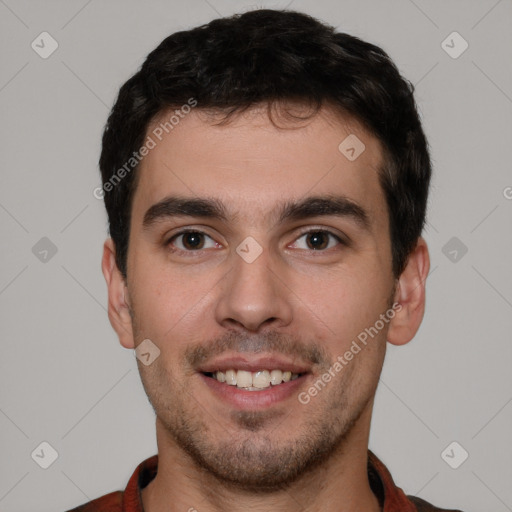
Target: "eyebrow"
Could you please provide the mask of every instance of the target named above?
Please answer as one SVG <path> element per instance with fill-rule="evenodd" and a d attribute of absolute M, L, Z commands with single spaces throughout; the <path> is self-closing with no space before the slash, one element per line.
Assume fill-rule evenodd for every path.
<path fill-rule="evenodd" d="M 283 223 L 287 221 L 294 221 L 303 220 L 314 217 L 332 216 L 351 219 L 361 228 L 370 232 L 370 222 L 368 212 L 361 206 L 352 200 L 344 196 L 326 195 L 328 196 L 314 196 L 299 200 L 288 200 L 278 205 L 274 214 L 278 219 L 278 223 Z M 157 222 L 176 217 L 207 218 L 227 222 L 229 217 L 226 208 L 222 202 L 214 198 L 194 198 L 174 196 L 169 196 L 153 205 L 146 211 L 143 221 L 143 228 L 148 229 Z"/>

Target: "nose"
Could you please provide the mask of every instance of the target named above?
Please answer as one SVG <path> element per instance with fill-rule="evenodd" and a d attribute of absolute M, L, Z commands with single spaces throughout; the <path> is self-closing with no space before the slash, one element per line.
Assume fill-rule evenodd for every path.
<path fill-rule="evenodd" d="M 227 328 L 243 328 L 249 331 L 257 332 L 266 326 L 281 327 L 288 325 L 292 319 L 292 309 L 290 299 L 293 294 L 291 290 L 287 287 L 283 267 L 278 261 L 272 262 L 268 252 L 264 249 L 262 253 L 255 261 L 248 263 L 234 251 L 232 256 L 233 266 L 222 281 L 220 288 L 220 295 L 215 309 L 216 319 L 219 324 Z"/>

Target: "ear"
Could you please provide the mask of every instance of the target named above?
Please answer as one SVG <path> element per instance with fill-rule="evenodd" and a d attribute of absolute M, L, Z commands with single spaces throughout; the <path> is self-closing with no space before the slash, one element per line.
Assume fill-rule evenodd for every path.
<path fill-rule="evenodd" d="M 418 330 L 424 315 L 425 303 L 425 284 L 428 274 L 430 266 L 430 262 L 428 248 L 424 239 L 421 236 L 418 240 L 416 247 L 410 255 L 406 266 L 399 278 L 397 288 L 395 293 L 394 302 L 400 304 L 401 308 L 399 307 L 395 308 L 395 315 L 391 321 L 387 337 L 387 341 L 394 345 L 404 345 L 412 339 Z"/>
<path fill-rule="evenodd" d="M 102 269 L 106 282 L 108 290 L 108 314 L 110 322 L 117 334 L 120 342 L 123 347 L 130 349 L 135 348 L 133 336 L 132 323 L 128 298 L 128 290 L 124 279 L 116 264 L 115 257 L 115 246 L 113 240 L 110 238 L 105 241 L 103 249 L 102 265 Z"/>

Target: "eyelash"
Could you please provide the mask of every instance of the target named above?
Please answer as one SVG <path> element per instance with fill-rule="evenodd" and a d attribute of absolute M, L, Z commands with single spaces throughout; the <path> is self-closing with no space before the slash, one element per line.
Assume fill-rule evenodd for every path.
<path fill-rule="evenodd" d="M 172 247 L 171 251 L 174 253 L 183 253 L 189 256 L 195 253 L 201 254 L 201 252 L 207 249 L 189 250 L 185 250 L 173 247 L 172 246 L 173 241 L 179 237 L 190 233 L 203 235 L 213 240 L 213 238 L 203 231 L 191 229 L 186 229 L 174 234 L 164 245 L 168 247 Z M 311 229 L 300 233 L 300 235 L 294 240 L 296 241 L 306 235 L 313 233 L 320 233 L 329 235 L 337 241 L 341 246 L 349 246 L 348 242 L 329 230 L 316 228 L 317 229 Z M 332 248 L 318 250 L 310 249 L 300 249 L 303 250 L 307 250 L 310 252 L 316 252 L 320 253 L 330 251 Z"/>

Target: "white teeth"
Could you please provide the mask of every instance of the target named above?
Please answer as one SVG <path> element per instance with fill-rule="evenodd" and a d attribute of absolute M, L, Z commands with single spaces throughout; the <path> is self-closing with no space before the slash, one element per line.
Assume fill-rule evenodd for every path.
<path fill-rule="evenodd" d="M 226 384 L 236 386 L 237 382 L 237 375 L 235 370 L 227 370 L 225 374 L 225 380 Z M 223 373 L 221 372 L 217 372 L 217 374 L 219 373 Z"/>
<path fill-rule="evenodd" d="M 272 370 L 270 373 L 270 381 L 272 385 L 276 385 L 281 383 L 282 381 L 282 377 L 283 373 L 279 370 Z"/>
<path fill-rule="evenodd" d="M 252 383 L 253 387 L 261 389 L 269 387 L 271 382 L 270 377 L 270 373 L 266 370 L 262 370 L 264 371 L 259 371 L 254 373 L 252 376 Z"/>
<path fill-rule="evenodd" d="M 252 375 L 251 372 L 246 371 L 242 370 L 237 371 L 236 379 L 236 383 L 237 387 L 241 388 L 244 387 L 252 387 L 253 383 Z"/>
<path fill-rule="evenodd" d="M 289 371 L 274 370 L 270 371 L 266 370 L 262 370 L 254 372 L 230 369 L 225 372 L 218 371 L 211 374 L 212 377 L 222 383 L 252 391 L 267 389 L 271 386 L 279 385 L 283 382 L 287 382 L 299 378 L 298 374 L 293 374 Z"/>

